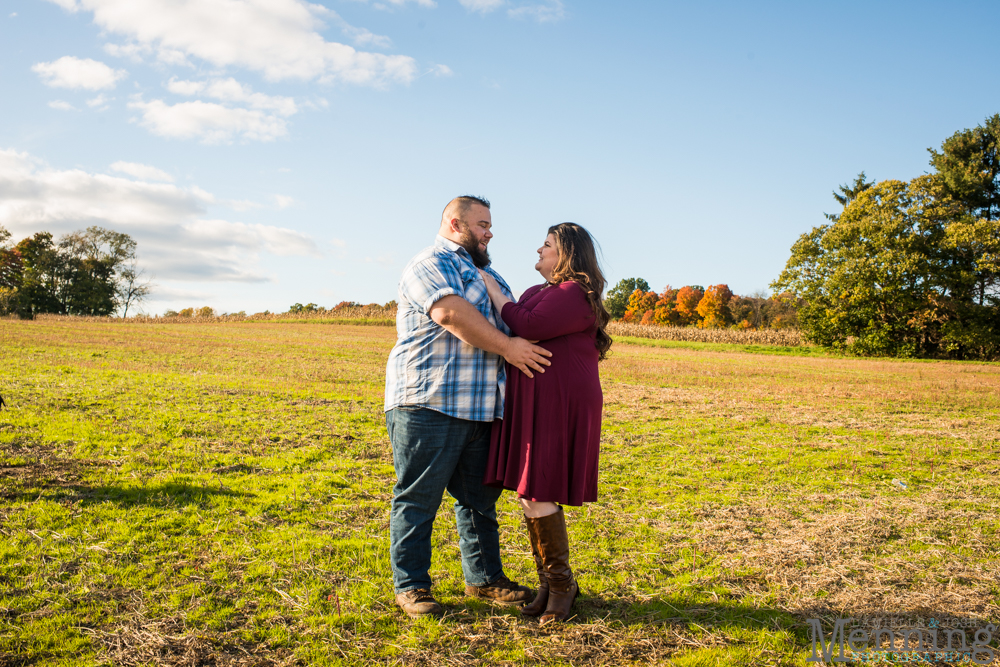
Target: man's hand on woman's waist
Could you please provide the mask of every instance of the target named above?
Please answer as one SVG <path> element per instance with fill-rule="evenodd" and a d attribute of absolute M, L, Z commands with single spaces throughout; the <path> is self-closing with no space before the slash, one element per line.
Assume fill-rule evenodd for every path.
<path fill-rule="evenodd" d="M 508 337 L 491 324 L 471 303 L 458 295 L 448 295 L 435 302 L 428 311 L 431 319 L 464 342 L 476 348 L 503 356 L 506 361 L 520 370 L 531 379 L 533 371 L 545 373 L 544 367 L 552 364 L 547 358 L 552 356 L 551 352 L 522 338 L 516 337 Z"/>

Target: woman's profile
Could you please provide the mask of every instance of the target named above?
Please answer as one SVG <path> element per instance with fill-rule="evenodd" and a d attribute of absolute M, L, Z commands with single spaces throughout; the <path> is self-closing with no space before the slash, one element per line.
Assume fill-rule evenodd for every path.
<path fill-rule="evenodd" d="M 532 340 L 552 352 L 551 367 L 531 378 L 508 369 L 504 419 L 494 423 L 485 483 L 515 491 L 522 506 L 539 580 L 537 598 L 522 608 L 523 615 L 540 616 L 542 623 L 567 619 L 579 589 L 569 564 L 569 544 L 562 504 L 578 506 L 597 499 L 599 448 L 603 400 L 597 364 L 609 350 L 612 340 L 604 330 L 609 318 L 601 298 L 605 285 L 592 238 L 584 228 L 571 222 L 550 227 L 535 267 L 546 282 L 527 289 L 516 303 L 505 297 L 490 276 L 484 276 L 493 304 L 514 335 Z"/>

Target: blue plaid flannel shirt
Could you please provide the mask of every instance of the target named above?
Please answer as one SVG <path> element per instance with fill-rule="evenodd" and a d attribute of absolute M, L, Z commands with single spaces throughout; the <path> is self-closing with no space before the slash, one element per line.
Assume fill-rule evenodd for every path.
<path fill-rule="evenodd" d="M 389 356 L 387 365 L 384 410 L 400 406 L 417 406 L 434 410 L 453 417 L 474 421 L 492 421 L 503 416 L 503 401 L 506 378 L 504 360 L 498 355 L 481 350 L 465 343 L 432 320 L 428 313 L 435 302 L 448 295 L 457 295 L 467 300 L 495 326 L 509 336 L 509 330 L 492 306 L 484 282 L 467 251 L 459 245 L 438 235 L 434 244 L 417 254 L 404 269 L 398 288 L 397 341 Z M 486 270 L 495 278 L 506 296 L 513 298 L 508 285 L 490 266 Z"/>

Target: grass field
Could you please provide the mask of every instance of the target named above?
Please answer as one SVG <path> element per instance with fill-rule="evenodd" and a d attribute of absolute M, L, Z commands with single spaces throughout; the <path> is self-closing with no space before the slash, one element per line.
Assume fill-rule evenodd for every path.
<path fill-rule="evenodd" d="M 464 598 L 451 503 L 443 501 L 435 532 L 434 590 L 449 612 L 442 620 L 410 621 L 394 607 L 388 562 L 388 510 L 394 478 L 382 413 L 383 367 L 395 333 L 386 327 L 286 323 L 138 324 L 60 322 L 0 322 L 0 392 L 9 404 L 0 414 L 0 665 L 118 665 L 549 664 L 804 665 L 809 646 L 807 618 L 899 614 L 1000 619 L 1000 489 L 1000 365 L 851 359 L 804 350 L 762 355 L 759 348 L 659 342 L 619 341 L 602 370 L 606 401 L 600 502 L 568 511 L 574 565 L 583 589 L 572 623 L 543 628 L 511 611 Z M 531 582 L 530 551 L 514 500 L 506 495 L 500 505 L 507 574 Z"/>

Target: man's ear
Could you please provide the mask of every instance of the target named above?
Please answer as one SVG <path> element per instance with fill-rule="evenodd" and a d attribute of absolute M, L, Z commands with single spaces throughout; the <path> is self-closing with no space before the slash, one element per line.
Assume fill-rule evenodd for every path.
<path fill-rule="evenodd" d="M 452 232 L 461 234 L 462 230 L 462 221 L 458 218 L 453 218 L 449 220 L 449 227 Z"/>

